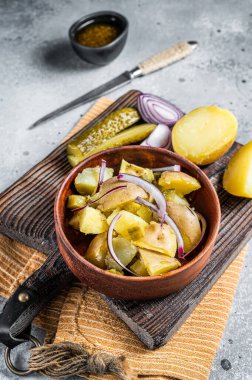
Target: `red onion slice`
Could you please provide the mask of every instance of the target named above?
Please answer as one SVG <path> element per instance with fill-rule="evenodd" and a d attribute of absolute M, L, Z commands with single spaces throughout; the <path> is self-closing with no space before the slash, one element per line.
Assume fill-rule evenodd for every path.
<path fill-rule="evenodd" d="M 137 103 L 137 107 L 142 119 L 149 123 L 160 124 L 158 123 L 164 124 L 170 127 L 172 127 L 180 118 L 184 116 L 184 113 L 177 107 L 173 104 L 164 99 L 154 95 L 148 94 L 142 94 L 138 96 Z"/>
<path fill-rule="evenodd" d="M 180 172 L 181 170 L 181 166 L 179 165 L 172 165 L 174 166 L 169 166 L 160 168 L 156 168 L 150 169 L 154 172 L 163 172 L 167 171 L 174 172 Z"/>
<path fill-rule="evenodd" d="M 97 186 L 96 193 L 98 193 L 100 189 L 101 184 L 103 183 L 105 174 L 106 166 L 106 160 L 101 159 L 103 160 L 102 161 L 99 173 L 98 185 Z"/>
<path fill-rule="evenodd" d="M 196 250 L 201 244 L 205 236 L 206 231 L 207 227 L 207 223 L 205 218 L 200 213 L 196 213 L 200 222 L 201 222 L 201 236 L 198 242 L 191 250 L 186 253 L 185 254 L 183 258 L 185 258 L 184 259 L 190 255 L 194 252 L 196 251 Z"/>
<path fill-rule="evenodd" d="M 158 211 L 157 212 L 159 216 L 161 224 L 163 223 L 165 219 L 166 209 L 166 201 L 161 191 L 155 186 L 149 182 L 148 182 L 143 179 L 133 175 L 130 175 L 125 173 L 121 173 L 117 176 L 118 180 L 129 182 L 134 184 L 140 187 L 147 192 L 152 195 L 158 207 Z"/>
<path fill-rule="evenodd" d="M 180 259 L 184 258 L 184 242 L 181 234 L 176 224 L 173 220 L 173 219 L 168 216 L 167 212 L 166 212 L 164 217 L 164 221 L 171 227 L 174 232 L 176 236 L 178 247 L 178 256 Z M 158 209 L 156 206 L 149 202 L 145 200 L 140 197 L 137 197 L 135 200 L 136 203 L 142 204 L 148 207 L 155 212 L 158 213 Z"/>
<path fill-rule="evenodd" d="M 158 124 L 156 128 L 153 131 L 140 145 L 145 146 L 155 147 L 167 149 L 171 148 L 171 132 L 168 126 L 163 124 Z"/>
<path fill-rule="evenodd" d="M 113 218 L 113 219 L 109 227 L 107 235 L 107 243 L 109 252 L 111 256 L 121 268 L 127 272 L 132 275 L 137 276 L 136 274 L 121 263 L 114 250 L 113 245 L 113 234 L 114 226 L 121 216 L 119 213 Z"/>
<path fill-rule="evenodd" d="M 91 205 L 95 203 L 104 197 L 112 193 L 113 192 L 127 187 L 126 185 L 122 185 L 111 189 L 104 194 L 98 198 L 90 202 L 89 202 L 85 205 L 81 207 L 77 208 L 76 208 L 72 210 L 71 211 L 75 212 L 80 211 Z"/>

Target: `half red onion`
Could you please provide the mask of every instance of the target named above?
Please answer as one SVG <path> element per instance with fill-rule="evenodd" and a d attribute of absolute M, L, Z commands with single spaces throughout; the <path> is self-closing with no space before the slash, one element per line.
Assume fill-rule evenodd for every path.
<path fill-rule="evenodd" d="M 152 195 L 154 199 L 158 206 L 157 211 L 161 224 L 163 223 L 165 219 L 166 209 L 166 201 L 161 191 L 155 186 L 149 182 L 143 179 L 133 175 L 130 175 L 125 173 L 121 173 L 117 176 L 118 180 L 129 182 L 134 184 L 140 187 L 147 192 Z"/>
<path fill-rule="evenodd" d="M 96 193 L 98 193 L 100 189 L 101 184 L 103 183 L 105 174 L 106 166 L 106 160 L 101 159 L 103 160 L 102 161 L 99 173 L 98 185 L 97 186 Z"/>
<path fill-rule="evenodd" d="M 185 259 L 194 252 L 195 252 L 202 243 L 203 239 L 204 239 L 207 227 L 207 223 L 205 218 L 200 213 L 196 213 L 201 224 L 201 236 L 198 242 L 191 250 L 186 253 L 185 253 L 183 258 Z"/>
<path fill-rule="evenodd" d="M 77 208 L 76 208 L 70 211 L 76 212 L 80 211 L 91 205 L 95 203 L 104 197 L 110 194 L 115 191 L 119 191 L 118 190 L 128 187 L 126 185 L 122 185 L 111 189 L 104 194 L 98 198 L 90 202 L 89 202 L 85 205 L 81 207 Z"/>
<path fill-rule="evenodd" d="M 172 143 L 171 138 L 171 132 L 170 128 L 166 125 L 162 124 L 158 124 L 156 128 L 153 131 L 140 145 L 145 146 L 162 148 L 167 149 L 171 148 Z"/>
<path fill-rule="evenodd" d="M 132 275 L 137 276 L 136 274 L 121 263 L 114 250 L 113 245 L 113 234 L 114 226 L 121 216 L 119 213 L 113 218 L 113 219 L 109 227 L 107 235 L 107 243 L 109 252 L 111 256 L 121 268 Z"/>
<path fill-rule="evenodd" d="M 180 118 L 184 116 L 184 113 L 177 107 L 163 98 L 154 95 L 148 94 L 142 94 L 138 96 L 137 103 L 137 107 L 140 114 L 143 120 L 149 123 L 160 124 L 158 123 L 164 124 L 170 127 L 172 127 Z"/>
<path fill-rule="evenodd" d="M 182 236 L 176 224 L 173 220 L 173 219 L 168 216 L 167 212 L 165 212 L 164 221 L 171 227 L 174 232 L 176 236 L 178 247 L 178 256 L 180 259 L 184 258 L 184 244 Z M 135 200 L 136 203 L 142 204 L 148 207 L 155 212 L 158 213 L 158 207 L 153 204 L 145 200 L 140 197 L 137 197 Z"/>
<path fill-rule="evenodd" d="M 180 172 L 181 170 L 181 166 L 179 165 L 172 165 L 174 166 L 169 166 L 160 168 L 156 168 L 150 169 L 154 172 L 163 172 L 167 171 L 174 172 Z"/>

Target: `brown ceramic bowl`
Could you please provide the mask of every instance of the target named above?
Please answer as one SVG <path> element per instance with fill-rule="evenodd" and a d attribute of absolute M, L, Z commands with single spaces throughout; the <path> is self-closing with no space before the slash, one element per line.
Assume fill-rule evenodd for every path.
<path fill-rule="evenodd" d="M 138 146 L 127 146 L 119 148 L 110 149 L 91 156 L 72 169 L 63 182 L 57 194 L 55 202 L 55 222 L 58 246 L 68 266 L 80 281 L 85 283 L 92 288 L 102 293 L 115 298 L 137 300 L 144 300 L 162 297 L 179 290 L 194 280 L 205 266 L 211 254 L 217 236 L 220 223 L 220 209 L 218 197 L 208 177 L 194 164 L 174 153 L 163 149 Z M 70 213 L 66 207 L 67 196 L 75 192 L 73 183 L 76 176 L 85 168 L 100 165 L 102 159 L 106 159 L 108 167 L 113 167 L 117 175 L 122 158 L 130 162 L 150 168 L 179 164 L 182 166 L 182 170 L 198 179 L 202 187 L 193 194 L 191 202 L 196 209 L 205 216 L 208 225 L 206 237 L 203 246 L 193 259 L 177 269 L 161 276 L 147 277 L 136 277 L 115 275 L 98 268 L 86 260 L 83 256 L 91 240 L 90 238 L 68 226 L 67 220 Z"/>

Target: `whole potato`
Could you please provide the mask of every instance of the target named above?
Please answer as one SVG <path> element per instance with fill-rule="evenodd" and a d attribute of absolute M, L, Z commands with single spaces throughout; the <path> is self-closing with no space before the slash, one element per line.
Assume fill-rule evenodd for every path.
<path fill-rule="evenodd" d="M 199 220 L 196 213 L 191 209 L 187 206 L 183 205 L 173 202 L 167 202 L 167 211 L 169 216 L 173 219 L 180 231 L 184 241 L 184 248 L 185 252 L 189 251 L 197 244 L 201 237 L 201 228 Z"/>

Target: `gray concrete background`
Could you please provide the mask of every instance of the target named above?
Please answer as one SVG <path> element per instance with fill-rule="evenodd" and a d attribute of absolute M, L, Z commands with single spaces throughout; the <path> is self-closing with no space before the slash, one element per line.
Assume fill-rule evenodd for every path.
<path fill-rule="evenodd" d="M 233 0 L 180 1 L 176 0 L 130 0 L 126 1 L 106 0 L 46 0 L 28 1 L 0 0 L 0 38 L 1 42 L 0 65 L 0 137 L 1 141 L 0 160 L 1 164 L 0 177 L 0 190 L 4 189 L 50 152 L 90 106 L 81 107 L 33 131 L 27 131 L 29 125 L 44 114 L 82 94 L 127 69 L 131 69 L 140 61 L 179 40 L 198 40 L 201 48 L 187 59 L 157 73 L 134 81 L 133 83 L 113 92 L 110 97 L 115 99 L 126 91 L 133 88 L 163 96 L 172 101 L 186 111 L 202 105 L 217 104 L 227 108 L 234 112 L 239 121 L 238 141 L 244 143 L 252 139 L 252 131 L 250 122 L 252 117 L 252 92 L 251 88 L 252 66 L 252 2 L 248 0 L 238 2 Z M 231 379 L 244 380 L 252 379 L 252 292 L 251 288 L 252 278 L 252 250 L 250 246 L 224 335 L 213 365 L 210 380 L 222 379 L 227 380 Z M 108 9 L 117 10 L 129 18 L 130 26 L 128 41 L 121 55 L 107 67 L 95 68 L 85 64 L 72 52 L 67 35 L 69 26 L 81 16 L 95 11 Z M 0 358 L 0 379 L 7 379 L 11 377 Z M 223 359 L 229 359 L 232 368 L 224 370 L 220 364 Z"/>

